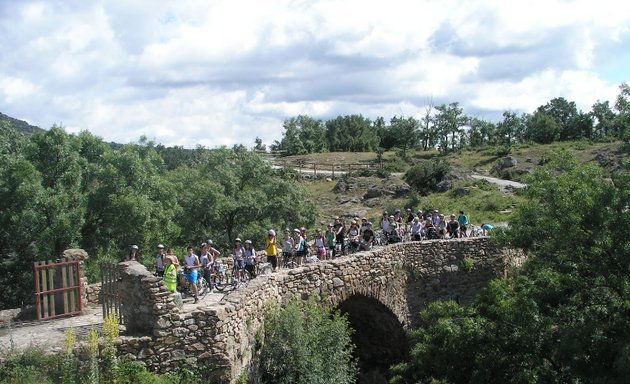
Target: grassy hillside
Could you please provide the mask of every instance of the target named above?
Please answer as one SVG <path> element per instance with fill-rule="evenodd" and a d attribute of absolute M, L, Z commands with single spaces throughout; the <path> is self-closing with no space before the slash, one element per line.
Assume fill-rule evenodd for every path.
<path fill-rule="evenodd" d="M 581 141 L 556 143 L 547 145 L 516 145 L 510 153 L 515 165 L 505 169 L 497 169 L 504 156 L 498 156 L 494 148 L 456 153 L 446 156 L 451 168 L 451 184 L 447 191 L 430 193 L 424 197 L 412 191 L 403 195 L 394 195 L 386 193 L 376 197 L 371 197 L 367 190 L 402 182 L 404 172 L 415 164 L 440 157 L 438 151 L 419 151 L 408 154 L 407 160 L 403 160 L 394 152 L 386 152 L 383 157 L 383 167 L 393 171 L 387 180 L 372 174 L 368 177 L 350 177 L 350 182 L 339 179 L 339 174 L 334 178 L 304 179 L 302 183 L 322 210 L 317 224 L 323 226 L 335 216 L 356 217 L 367 217 L 374 221 L 379 219 L 384 209 L 390 210 L 412 208 L 414 212 L 418 210 L 437 209 L 446 214 L 455 213 L 463 209 L 473 223 L 489 222 L 496 223 L 505 222 L 510 212 L 525 200 L 518 191 L 502 190 L 493 184 L 470 178 L 471 173 L 520 181 L 526 181 L 527 174 L 540 167 L 546 157 L 552 153 L 564 150 L 571 152 L 577 158 L 584 162 L 597 161 L 609 171 L 618 167 L 627 157 L 623 150 L 621 142 L 603 143 L 592 143 Z M 380 169 L 376 153 L 319 153 L 300 156 L 291 156 L 282 158 L 285 164 L 311 170 L 316 163 L 318 171 L 329 170 L 334 165 L 338 171 L 353 163 L 353 169 Z M 345 183 L 343 189 L 338 186 L 339 182 Z"/>

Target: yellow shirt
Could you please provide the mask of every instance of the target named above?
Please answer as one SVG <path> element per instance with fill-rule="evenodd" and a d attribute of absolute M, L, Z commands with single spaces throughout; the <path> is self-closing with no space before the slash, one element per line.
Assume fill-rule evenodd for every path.
<path fill-rule="evenodd" d="M 278 255 L 278 251 L 276 245 L 276 238 L 275 236 L 273 237 L 268 237 L 266 240 L 266 252 L 267 256 L 276 256 Z"/>

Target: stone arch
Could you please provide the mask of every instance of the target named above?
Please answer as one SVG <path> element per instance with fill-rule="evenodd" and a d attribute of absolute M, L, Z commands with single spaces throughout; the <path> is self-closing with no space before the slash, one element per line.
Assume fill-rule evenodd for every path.
<path fill-rule="evenodd" d="M 337 308 L 342 313 L 347 315 L 350 325 L 354 331 L 352 339 L 356 347 L 355 354 L 359 361 L 359 377 L 357 383 L 387 383 L 387 370 L 392 365 L 409 359 L 409 344 L 403 325 L 395 314 L 384 304 L 375 298 L 361 294 L 357 294 L 349 297 L 340 303 Z"/>

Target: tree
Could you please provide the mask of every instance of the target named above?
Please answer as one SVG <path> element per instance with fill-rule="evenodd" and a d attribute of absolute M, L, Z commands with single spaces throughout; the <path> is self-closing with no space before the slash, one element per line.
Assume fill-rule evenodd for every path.
<path fill-rule="evenodd" d="M 255 145 L 254 150 L 258 152 L 266 152 L 267 149 L 265 144 L 263 144 L 262 140 L 260 137 L 256 137 L 255 140 Z"/>
<path fill-rule="evenodd" d="M 300 226 L 313 221 L 316 214 L 316 208 L 309 200 L 307 193 L 295 182 L 281 178 L 275 170 L 257 154 L 242 148 L 220 149 L 205 152 L 198 166 L 181 168 L 167 176 L 174 188 L 174 195 L 178 196 L 179 205 L 182 209 L 177 213 L 175 221 L 181 228 L 180 242 L 190 243 L 211 237 L 220 245 L 230 247 L 236 237 L 252 239 L 255 246 L 260 247 L 268 229 Z"/>
<path fill-rule="evenodd" d="M 598 101 L 592 106 L 592 114 L 596 120 L 595 127 L 594 135 L 601 137 L 606 137 L 612 133 L 613 126 L 615 117 L 615 114 L 610 107 L 609 101 L 602 102 Z"/>
<path fill-rule="evenodd" d="M 560 138 L 561 128 L 553 117 L 546 113 L 541 111 L 536 111 L 528 121 L 525 135 L 526 139 L 542 144 L 548 144 Z"/>
<path fill-rule="evenodd" d="M 285 130 L 281 141 L 277 142 L 272 146 L 272 150 L 284 151 L 286 155 L 291 155 L 311 153 L 326 152 L 328 149 L 328 144 L 326 140 L 326 132 L 322 123 L 320 120 L 316 120 L 309 116 L 301 115 L 284 120 L 283 126 Z"/>
<path fill-rule="evenodd" d="M 459 103 L 455 102 L 448 105 L 443 104 L 435 108 L 438 112 L 434 117 L 434 123 L 436 128 L 438 139 L 438 143 L 441 150 L 445 154 L 449 152 L 449 135 L 451 135 L 450 144 L 450 150 L 455 150 L 457 145 L 457 141 L 462 131 L 462 127 L 466 125 L 469 119 L 463 114 L 463 109 L 459 107 Z"/>
<path fill-rule="evenodd" d="M 498 237 L 500 244 L 524 248 L 530 259 L 510 279 L 494 281 L 476 297 L 472 305 L 465 309 L 452 302 L 433 303 L 421 316 L 421 327 L 412 332 L 413 346 L 411 362 L 394 367 L 395 383 L 412 383 L 439 380 L 455 383 L 589 382 L 624 383 L 630 373 L 630 332 L 626 324 L 630 314 L 630 233 L 619 229 L 630 225 L 630 175 L 627 171 L 614 175 L 612 181 L 607 181 L 602 169 L 592 164 L 584 165 L 564 153 L 551 157 L 546 165 L 531 176 L 526 193 L 530 200 L 519 207 L 510 221 L 510 227 Z"/>
<path fill-rule="evenodd" d="M 513 112 L 505 111 L 503 114 L 503 120 L 497 124 L 496 131 L 497 144 L 502 145 L 509 147 L 514 143 L 521 132 L 524 131 L 524 127 L 525 125 L 523 119 L 518 116 Z"/>
<path fill-rule="evenodd" d="M 360 115 L 346 115 L 335 118 L 326 122 L 326 137 L 328 141 L 328 146 L 331 151 L 355 151 L 360 152 L 373 150 L 378 146 L 379 138 L 370 119 L 366 118 Z"/>
<path fill-rule="evenodd" d="M 293 301 L 283 309 L 274 309 L 268 313 L 265 323 L 265 334 L 261 357 L 262 383 L 287 384 L 299 383 L 303 384 L 328 383 L 354 383 L 357 372 L 357 364 L 352 356 L 351 331 L 347 319 L 336 311 L 332 314 L 311 298 L 307 301 Z"/>
<path fill-rule="evenodd" d="M 578 111 L 575 102 L 570 102 L 561 97 L 557 97 L 548 102 L 547 104 L 538 108 L 537 111 L 543 112 L 555 119 L 556 123 L 560 127 L 559 140 L 573 140 L 581 138 L 579 131 L 574 124 L 575 118 L 578 114 Z"/>

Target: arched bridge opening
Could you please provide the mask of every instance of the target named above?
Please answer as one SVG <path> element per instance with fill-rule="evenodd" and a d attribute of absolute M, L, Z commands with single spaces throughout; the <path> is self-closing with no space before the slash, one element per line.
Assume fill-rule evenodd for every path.
<path fill-rule="evenodd" d="M 409 343 L 402 325 L 394 313 L 386 306 L 376 299 L 359 294 L 349 297 L 338 305 L 338 309 L 342 314 L 346 314 L 353 331 L 352 340 L 356 348 L 354 352 L 359 364 L 359 375 L 357 383 L 362 384 L 373 384 L 388 383 L 388 369 L 392 365 L 409 359 Z"/>

